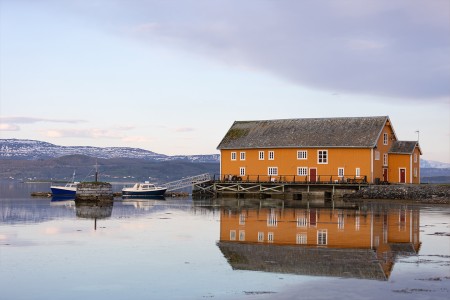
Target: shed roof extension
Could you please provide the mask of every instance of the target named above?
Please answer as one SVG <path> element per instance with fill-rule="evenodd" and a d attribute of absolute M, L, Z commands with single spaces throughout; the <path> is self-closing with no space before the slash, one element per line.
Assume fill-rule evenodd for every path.
<path fill-rule="evenodd" d="M 331 147 L 371 148 L 375 146 L 384 126 L 389 119 L 389 116 L 377 116 L 375 117 L 320 118 L 291 119 L 271 120 L 247 121 L 235 121 L 227 133 L 216 149 L 241 149 L 264 148 Z"/>
<path fill-rule="evenodd" d="M 396 154 L 411 154 L 413 153 L 416 146 L 419 147 L 419 152 L 422 153 L 419 146 L 417 141 L 394 141 L 389 151 L 389 153 Z"/>

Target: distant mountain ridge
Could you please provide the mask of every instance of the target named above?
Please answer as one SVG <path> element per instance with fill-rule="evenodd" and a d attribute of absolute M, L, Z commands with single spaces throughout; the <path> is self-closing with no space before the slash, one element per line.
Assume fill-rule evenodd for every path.
<path fill-rule="evenodd" d="M 36 160 L 54 158 L 70 155 L 84 155 L 103 159 L 118 158 L 131 158 L 158 161 L 167 161 L 180 160 L 193 162 L 212 163 L 218 163 L 220 154 L 198 155 L 180 155 L 170 156 L 156 153 L 151 151 L 138 148 L 124 147 L 103 147 L 81 146 L 59 146 L 46 142 L 34 140 L 16 139 L 0 139 L 0 159 L 23 160 Z"/>

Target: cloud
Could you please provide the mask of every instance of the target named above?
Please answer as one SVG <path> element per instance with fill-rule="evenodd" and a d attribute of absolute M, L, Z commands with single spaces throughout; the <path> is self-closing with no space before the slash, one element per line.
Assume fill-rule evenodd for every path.
<path fill-rule="evenodd" d="M 54 123 L 68 123 L 70 124 L 86 122 L 82 120 L 73 120 L 67 119 L 69 120 L 51 119 L 42 118 L 28 117 L 20 117 L 15 116 L 17 117 L 0 117 L 0 131 L 19 131 L 21 127 L 16 124 L 32 124 L 41 122 Z"/>
<path fill-rule="evenodd" d="M 149 1 L 135 20 L 127 20 L 135 37 L 153 43 L 157 42 L 236 65 L 271 73 L 300 85 L 324 90 L 414 99 L 440 98 L 449 96 L 450 66 L 450 2 L 443 0 L 429 1 L 425 0 L 371 1 L 348 0 L 338 1 L 214 1 L 214 5 L 206 1 L 178 1 L 175 6 L 171 1 Z M 129 15 L 137 7 L 135 3 L 127 8 Z"/>

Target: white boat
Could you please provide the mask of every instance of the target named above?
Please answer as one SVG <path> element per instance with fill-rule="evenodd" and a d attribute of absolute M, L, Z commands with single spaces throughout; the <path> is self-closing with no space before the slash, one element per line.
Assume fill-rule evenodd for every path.
<path fill-rule="evenodd" d="M 77 185 L 80 183 L 74 181 L 75 176 L 75 172 L 74 171 L 72 181 L 67 183 L 63 185 L 52 184 L 50 187 L 53 196 L 75 196 L 77 188 Z"/>
<path fill-rule="evenodd" d="M 131 187 L 124 187 L 122 190 L 122 196 L 163 196 L 167 189 L 167 187 L 161 186 L 156 186 L 146 181 L 147 182 L 141 183 L 136 183 Z"/>

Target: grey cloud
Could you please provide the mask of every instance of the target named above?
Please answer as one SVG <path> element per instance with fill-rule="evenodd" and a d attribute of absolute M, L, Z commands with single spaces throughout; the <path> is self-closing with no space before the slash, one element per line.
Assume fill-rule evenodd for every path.
<path fill-rule="evenodd" d="M 140 38 L 146 38 L 153 42 L 162 42 L 230 63 L 269 72 L 292 81 L 300 85 L 335 91 L 420 99 L 449 97 L 450 67 L 450 2 L 442 1 L 215 1 L 215 6 L 199 1 L 179 1 L 176 7 L 186 13 L 181 19 L 167 18 L 173 5 L 163 5 L 158 1 L 158 13 L 166 17 L 160 17 L 148 11 L 147 21 L 133 25 L 140 28 Z"/>

